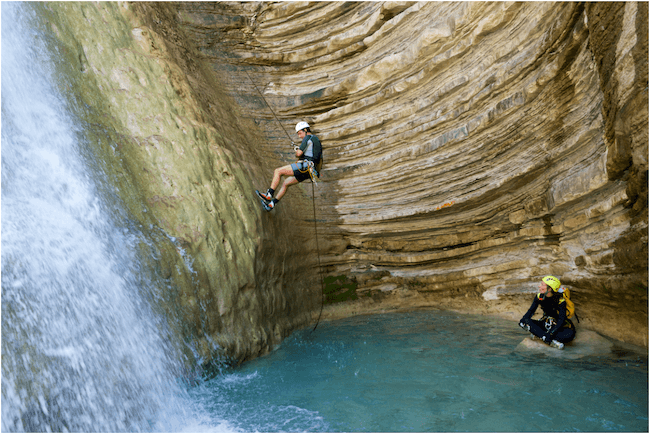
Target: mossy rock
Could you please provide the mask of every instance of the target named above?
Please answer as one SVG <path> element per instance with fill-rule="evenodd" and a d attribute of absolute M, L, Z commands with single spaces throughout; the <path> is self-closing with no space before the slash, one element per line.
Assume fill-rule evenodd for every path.
<path fill-rule="evenodd" d="M 324 281 L 325 285 L 324 292 L 325 298 L 324 303 L 336 303 L 345 301 L 358 299 L 358 295 L 356 291 L 358 286 L 356 279 L 351 279 L 344 275 L 338 276 L 327 276 Z"/>

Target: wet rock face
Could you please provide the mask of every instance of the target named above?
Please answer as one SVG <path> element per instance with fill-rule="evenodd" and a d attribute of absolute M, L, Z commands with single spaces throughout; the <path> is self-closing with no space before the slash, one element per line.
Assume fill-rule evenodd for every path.
<path fill-rule="evenodd" d="M 307 120 L 325 144 L 324 174 L 315 191 L 326 275 L 341 276 L 356 287 L 356 298 L 393 299 L 399 306 L 410 296 L 420 304 L 434 304 L 439 296 L 481 300 L 485 305 L 536 290 L 538 278 L 552 273 L 572 288 L 577 308 L 587 326 L 621 339 L 647 346 L 647 307 L 648 7 L 646 3 L 490 3 L 388 2 L 194 3 L 176 3 L 179 23 L 249 118 L 263 131 L 257 150 L 274 165 L 290 159 L 285 149 L 296 120 Z M 309 190 L 291 192 L 285 201 L 296 211 L 309 206 Z M 280 126 L 269 109 L 267 102 L 282 121 Z M 340 304 L 359 302 L 350 297 Z"/>
<path fill-rule="evenodd" d="M 79 124 L 79 134 L 103 172 L 130 218 L 144 233 L 140 257 L 150 271 L 160 291 L 154 306 L 164 312 L 190 368 L 225 357 L 238 362 L 263 354 L 297 327 L 311 323 L 311 313 L 320 307 L 320 288 L 313 284 L 314 276 L 307 272 L 312 257 L 310 242 L 296 243 L 303 231 L 313 225 L 301 220 L 288 224 L 289 212 L 278 210 L 276 220 L 264 213 L 253 190 L 267 184 L 271 166 L 259 157 L 256 148 L 260 134 L 253 122 L 241 117 L 236 106 L 176 24 L 175 11 L 169 4 L 123 3 L 62 3 L 39 4 L 44 29 L 58 41 L 57 82 Z"/>

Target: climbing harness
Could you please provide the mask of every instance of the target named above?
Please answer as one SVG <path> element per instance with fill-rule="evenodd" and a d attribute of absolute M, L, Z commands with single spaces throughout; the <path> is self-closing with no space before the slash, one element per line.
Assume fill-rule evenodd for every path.
<path fill-rule="evenodd" d="M 545 317 L 545 320 L 543 317 L 545 329 L 548 331 L 550 331 L 556 325 L 556 321 L 554 318 L 550 317 Z"/>
<path fill-rule="evenodd" d="M 316 169 L 313 161 L 309 160 L 304 160 L 307 167 L 307 170 L 310 176 L 312 183 L 315 184 L 317 183 L 317 179 L 319 175 Z"/>
<path fill-rule="evenodd" d="M 316 184 L 316 178 L 318 177 L 318 173 L 314 166 L 313 161 L 307 160 L 309 174 L 312 181 L 312 198 L 316 245 L 320 280 L 321 284 L 321 305 L 319 315 L 316 324 L 312 330 L 312 334 L 316 330 L 322 315 L 323 308 L 324 286 L 324 280 L 322 274 L 322 270 L 318 237 L 315 202 L 314 184 Z M 260 96 L 264 101 L 278 123 L 282 128 L 289 139 L 291 143 L 291 147 L 295 149 L 295 144 L 275 113 L 246 70 L 244 71 Z M 297 126 L 301 125 L 300 122 Z"/>
<path fill-rule="evenodd" d="M 557 321 L 555 318 L 548 316 L 543 316 L 540 321 L 542 321 L 546 330 L 546 331 L 550 331 L 552 329 L 557 325 Z M 569 328 L 573 330 L 575 330 L 575 326 L 571 320 L 567 318 L 564 323 L 563 327 L 565 328 Z"/>

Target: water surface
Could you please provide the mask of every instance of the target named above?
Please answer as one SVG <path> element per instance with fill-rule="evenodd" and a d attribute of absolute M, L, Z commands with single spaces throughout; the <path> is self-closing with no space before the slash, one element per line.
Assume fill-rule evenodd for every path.
<path fill-rule="evenodd" d="M 178 378 L 183 366 L 164 326 L 166 321 L 148 302 L 161 288 L 142 264 L 143 245 L 148 243 L 139 226 L 124 213 L 100 170 L 94 164 L 86 129 L 95 127 L 80 121 L 69 108 L 76 95 L 63 95 L 54 62 L 60 50 L 38 14 L 39 4 L 2 2 L 2 431 L 108 432 L 169 431 L 543 431 L 648 431 L 647 358 L 628 352 L 571 361 L 513 351 L 525 334 L 511 322 L 432 311 L 360 317 L 320 325 L 315 332 L 297 331 L 274 352 L 188 390 Z"/>
<path fill-rule="evenodd" d="M 621 350 L 612 355 L 569 360 L 514 350 L 527 335 L 511 321 L 436 311 L 415 311 L 408 313 L 357 317 L 319 325 L 313 334 L 310 329 L 294 333 L 275 352 L 211 380 L 190 393 L 210 411 L 244 431 L 412 432 L 450 431 L 488 432 L 537 431 L 648 431 L 648 393 L 647 356 Z"/>

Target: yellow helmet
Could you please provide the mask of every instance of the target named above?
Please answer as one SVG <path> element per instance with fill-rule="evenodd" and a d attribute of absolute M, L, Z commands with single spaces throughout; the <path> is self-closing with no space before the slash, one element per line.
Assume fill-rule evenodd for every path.
<path fill-rule="evenodd" d="M 555 292 L 557 292 L 561 285 L 561 283 L 559 279 L 553 276 L 550 275 L 543 278 L 542 281 L 544 283 L 548 286 Z"/>

